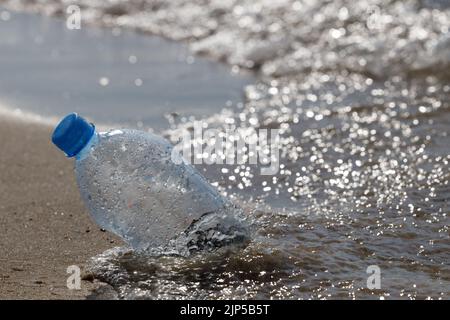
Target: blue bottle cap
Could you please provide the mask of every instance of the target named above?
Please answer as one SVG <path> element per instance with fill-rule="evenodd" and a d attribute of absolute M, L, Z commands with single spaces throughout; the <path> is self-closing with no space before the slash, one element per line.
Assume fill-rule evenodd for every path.
<path fill-rule="evenodd" d="M 75 113 L 71 113 L 63 118 L 60 123 L 56 127 L 52 135 L 52 142 L 65 153 L 68 157 L 72 157 L 77 155 L 89 141 L 93 135 L 95 131 L 95 127 L 93 124 L 89 123 L 82 117 Z"/>

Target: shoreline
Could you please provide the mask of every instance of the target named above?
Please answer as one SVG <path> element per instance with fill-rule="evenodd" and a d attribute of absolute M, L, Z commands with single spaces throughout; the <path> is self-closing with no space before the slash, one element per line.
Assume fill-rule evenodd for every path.
<path fill-rule="evenodd" d="M 127 29 L 118 34 L 103 26 L 88 26 L 76 31 L 67 30 L 62 19 L 25 12 L 10 11 L 7 21 L 0 20 L 2 27 L 0 36 L 7 39 L 0 47 L 2 59 L 8 62 L 9 77 L 6 72 L 0 79 L 0 100 L 8 105 L 46 117 L 58 117 L 55 121 L 71 112 L 78 112 L 95 123 L 115 128 L 122 126 L 157 131 L 167 130 L 171 126 L 172 115 L 182 118 L 195 117 L 199 119 L 220 112 L 226 107 L 242 102 L 244 87 L 255 80 L 252 74 L 236 75 L 230 68 L 205 57 L 194 57 L 185 44 L 171 41 L 161 36 L 151 36 L 137 33 Z M 28 62 L 32 67 L 36 76 L 30 76 Z"/>
<path fill-rule="evenodd" d="M 121 240 L 107 232 L 103 232 L 90 218 L 80 198 L 73 172 L 73 160 L 69 161 L 52 144 L 50 139 L 51 129 L 50 123 L 40 122 L 38 118 L 19 117 L 0 111 L 0 144 L 5 152 L 0 153 L 0 244 L 0 299 L 83 299 L 103 285 L 98 282 L 81 281 L 81 290 L 69 290 L 66 285 L 68 276 L 67 267 L 75 264 L 82 269 L 88 259 L 110 248 L 122 245 Z"/>
<path fill-rule="evenodd" d="M 0 119 L 5 120 L 7 119 L 12 121 L 23 123 L 29 123 L 51 128 L 58 123 L 57 117 L 45 117 L 35 113 L 27 111 L 23 111 L 22 109 L 11 106 L 6 105 L 0 102 Z M 1 119 L 5 117 L 6 119 Z"/>

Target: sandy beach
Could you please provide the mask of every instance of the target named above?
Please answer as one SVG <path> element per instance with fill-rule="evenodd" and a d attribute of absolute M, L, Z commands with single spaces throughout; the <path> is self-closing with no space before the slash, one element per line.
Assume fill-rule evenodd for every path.
<path fill-rule="evenodd" d="M 52 127 L 1 115 L 0 120 L 0 143 L 2 150 L 0 156 L 0 299 L 83 299 L 100 284 L 82 280 L 81 290 L 69 290 L 66 285 L 68 274 L 66 273 L 68 265 L 79 265 L 83 271 L 83 264 L 91 257 L 107 249 L 121 244 L 117 238 L 107 232 L 103 232 L 90 219 L 79 196 L 73 171 L 73 162 L 66 159 L 51 143 L 50 138 Z"/>

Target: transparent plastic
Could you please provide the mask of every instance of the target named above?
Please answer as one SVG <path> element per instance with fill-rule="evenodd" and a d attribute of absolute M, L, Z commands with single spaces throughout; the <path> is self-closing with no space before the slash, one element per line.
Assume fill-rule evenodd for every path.
<path fill-rule="evenodd" d="M 150 133 L 134 130 L 116 130 L 105 133 L 95 133 L 89 142 L 76 158 L 75 168 L 80 192 L 94 220 L 103 228 L 120 236 L 134 248 L 141 250 L 165 246 L 189 229 L 195 229 L 192 224 L 205 216 L 216 213 L 222 222 L 228 220 L 226 207 L 228 201 L 219 194 L 194 167 L 184 162 L 177 164 L 172 161 L 172 145 L 162 138 Z"/>

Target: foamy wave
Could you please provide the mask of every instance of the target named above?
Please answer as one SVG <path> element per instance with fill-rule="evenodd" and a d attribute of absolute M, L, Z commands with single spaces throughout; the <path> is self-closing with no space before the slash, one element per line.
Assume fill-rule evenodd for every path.
<path fill-rule="evenodd" d="M 422 1 L 418 0 L 400 1 L 372 0 L 359 1 L 347 0 L 330 1 L 292 0 L 275 1 L 263 0 L 221 1 L 178 0 L 166 1 L 118 0 L 110 1 L 88 0 L 76 0 L 69 3 L 80 5 L 85 23 L 132 28 L 174 39 L 188 41 L 193 51 L 206 54 L 240 67 L 261 69 L 265 75 L 278 77 L 307 71 L 344 70 L 380 77 L 426 71 L 430 73 L 447 73 L 445 68 L 450 66 L 450 42 L 448 34 L 450 23 L 449 2 L 434 0 Z M 54 0 L 42 2 L 14 1 L 8 0 L 3 3 L 15 8 L 28 9 L 54 15 L 64 15 L 66 3 Z"/>
<path fill-rule="evenodd" d="M 11 106 L 7 106 L 4 104 L 0 103 L 0 116 L 5 117 L 12 120 L 36 123 L 49 126 L 54 126 L 59 120 L 55 117 L 44 117 L 40 115 L 31 112 L 25 111 L 19 108 Z"/>
<path fill-rule="evenodd" d="M 61 117 L 53 116 L 43 116 L 29 111 L 25 111 L 18 107 L 5 105 L 4 103 L 0 103 L 0 117 L 4 117 L 9 120 L 25 122 L 29 123 L 33 123 L 53 127 L 57 125 L 61 119 Z M 112 128 L 120 128 L 124 125 L 117 124 L 96 123 L 96 129 L 99 131 L 108 131 Z"/>

